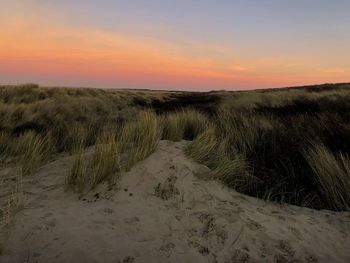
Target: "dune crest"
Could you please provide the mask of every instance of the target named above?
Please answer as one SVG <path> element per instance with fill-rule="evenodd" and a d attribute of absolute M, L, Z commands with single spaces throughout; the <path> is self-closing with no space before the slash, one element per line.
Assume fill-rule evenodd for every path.
<path fill-rule="evenodd" d="M 171 262 L 350 262 L 350 212 L 319 211 L 287 205 L 279 205 L 243 195 L 225 187 L 216 181 L 207 181 L 199 178 L 209 169 L 190 160 L 182 153 L 187 141 L 176 142 L 160 141 L 156 151 L 145 160 L 138 163 L 128 172 L 122 175 L 118 191 L 113 190 L 107 191 L 102 186 L 79 201 L 76 194 L 67 194 L 63 189 L 65 177 L 71 166 L 72 156 L 64 156 L 44 166 L 34 176 L 24 178 L 25 200 L 25 208 L 15 217 L 15 222 L 3 247 L 0 262 Z"/>

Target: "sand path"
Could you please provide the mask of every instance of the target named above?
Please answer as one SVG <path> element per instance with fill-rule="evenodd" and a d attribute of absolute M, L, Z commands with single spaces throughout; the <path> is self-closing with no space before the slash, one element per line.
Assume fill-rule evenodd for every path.
<path fill-rule="evenodd" d="M 63 192 L 64 177 L 68 173 L 73 157 L 62 157 L 40 169 L 37 174 L 24 180 L 25 197 L 27 201 L 25 207 L 16 217 L 0 255 L 0 262 L 136 262 L 350 262 L 350 213 L 346 212 L 317 211 L 309 209 L 271 203 L 242 195 L 223 186 L 219 182 L 200 180 L 196 175 L 205 173 L 207 168 L 188 159 L 182 152 L 186 142 L 177 142 L 161 141 L 155 153 L 122 176 L 119 191 L 104 192 L 99 190 L 80 200 L 75 194 Z"/>

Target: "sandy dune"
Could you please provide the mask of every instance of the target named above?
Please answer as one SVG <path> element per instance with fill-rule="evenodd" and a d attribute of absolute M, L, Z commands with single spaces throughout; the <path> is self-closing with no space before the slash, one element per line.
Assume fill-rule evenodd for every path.
<path fill-rule="evenodd" d="M 344 212 L 319 211 L 291 206 L 274 204 L 242 195 L 223 186 L 218 182 L 201 180 L 196 176 L 207 172 L 207 168 L 193 162 L 186 158 L 182 150 L 186 142 L 161 141 L 156 152 L 147 159 L 139 163 L 129 172 L 123 175 L 119 190 L 106 192 L 102 188 L 79 201 L 76 194 L 64 192 L 63 187 L 64 178 L 70 167 L 72 157 L 62 157 L 44 167 L 35 175 L 24 180 L 26 204 L 23 210 L 18 214 L 3 246 L 0 262 L 168 262 L 350 262 L 350 213 Z"/>

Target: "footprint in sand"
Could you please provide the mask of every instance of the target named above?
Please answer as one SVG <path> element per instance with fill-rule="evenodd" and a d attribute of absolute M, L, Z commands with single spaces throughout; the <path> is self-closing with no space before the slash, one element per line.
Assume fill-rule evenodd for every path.
<path fill-rule="evenodd" d="M 124 219 L 124 221 L 126 224 L 130 224 L 133 225 L 138 223 L 139 221 L 140 223 L 140 219 L 139 218 L 135 216 L 136 217 L 128 218 Z"/>
<path fill-rule="evenodd" d="M 56 226 L 57 219 L 56 221 L 56 219 L 52 219 L 52 220 L 45 222 L 45 225 L 48 227 L 52 227 L 52 228 Z"/>
<path fill-rule="evenodd" d="M 49 217 L 53 216 L 53 213 L 50 212 L 45 214 L 41 217 L 44 219 L 48 218 Z"/>
<path fill-rule="evenodd" d="M 204 213 L 199 216 L 199 219 L 203 225 L 201 232 L 202 237 L 206 239 L 206 240 L 210 239 L 214 241 L 218 244 L 223 246 L 228 236 L 225 228 L 222 224 L 218 223 L 216 219 L 211 215 L 209 214 Z"/>
<path fill-rule="evenodd" d="M 295 257 L 294 256 L 295 252 L 292 248 L 289 241 L 285 240 L 279 240 L 277 245 L 276 248 L 280 250 L 283 254 L 285 256 L 289 258 Z"/>
<path fill-rule="evenodd" d="M 176 195 L 178 195 L 180 194 L 179 190 L 175 187 L 175 184 L 177 180 L 177 177 L 173 175 L 172 175 L 168 177 L 164 183 L 159 183 L 154 189 L 155 193 L 155 197 L 156 196 L 164 200 L 167 200 Z"/>
<path fill-rule="evenodd" d="M 238 262 L 242 263 L 249 262 L 250 258 L 250 257 L 248 253 L 239 249 L 235 249 L 231 258 L 231 262 Z"/>
<path fill-rule="evenodd" d="M 108 214 L 111 214 L 115 211 L 113 209 L 109 208 L 103 208 L 105 209 L 101 209 L 101 212 Z"/>
<path fill-rule="evenodd" d="M 295 236 L 300 240 L 302 239 L 301 232 L 297 229 L 293 227 L 289 226 L 288 228 L 293 234 Z"/>
<path fill-rule="evenodd" d="M 262 231 L 266 228 L 264 226 L 257 222 L 253 220 L 249 219 L 246 221 L 248 221 L 246 225 L 250 230 L 255 231 L 260 230 L 258 231 Z"/>
<path fill-rule="evenodd" d="M 167 255 L 169 258 L 170 256 L 172 252 L 172 251 L 176 246 L 175 244 L 170 242 L 170 243 L 165 244 L 160 247 L 160 250 L 168 254 Z"/>
<path fill-rule="evenodd" d="M 128 256 L 124 258 L 122 262 L 125 263 L 133 263 L 134 261 L 134 257 Z"/>

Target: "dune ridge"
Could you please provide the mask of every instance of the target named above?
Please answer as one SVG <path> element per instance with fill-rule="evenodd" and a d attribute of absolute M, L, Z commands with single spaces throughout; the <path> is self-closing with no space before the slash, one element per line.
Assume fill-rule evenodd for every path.
<path fill-rule="evenodd" d="M 118 189 L 107 189 L 107 185 L 101 185 L 93 192 L 78 199 L 76 194 L 68 194 L 63 190 L 65 175 L 69 170 L 73 157 L 65 155 L 42 167 L 34 176 L 25 178 L 23 182 L 26 190 L 24 194 L 25 206 L 15 217 L 15 221 L 3 245 L 0 261 L 4 262 L 350 262 L 350 212 L 319 211 L 288 205 L 280 205 L 240 194 L 215 181 L 204 180 L 200 178 L 207 173 L 209 169 L 188 159 L 182 151 L 188 142 L 184 141 L 178 142 L 160 141 L 156 151 L 148 158 L 138 163 L 128 172 L 123 174 Z M 84 154 L 92 154 L 90 149 Z"/>

